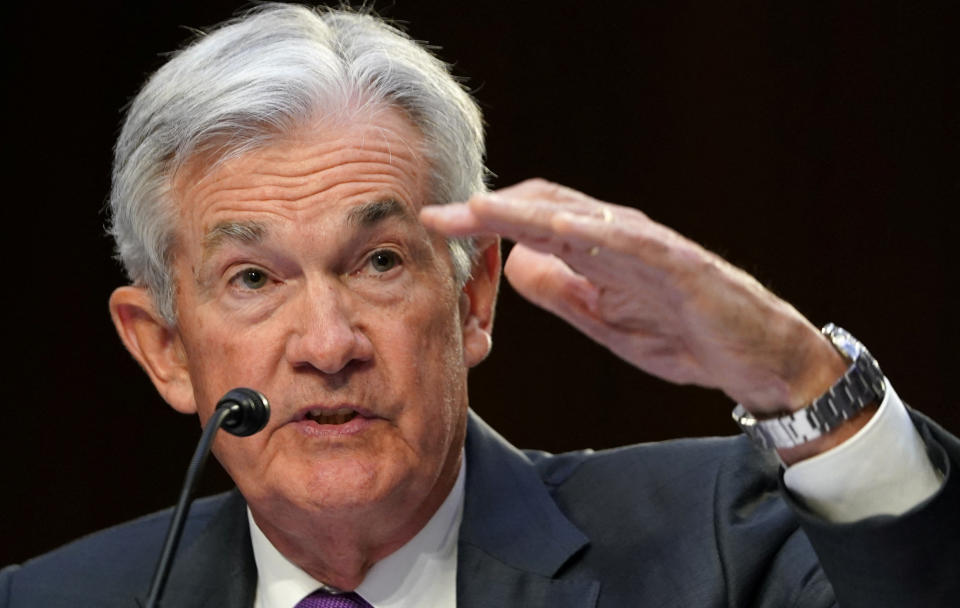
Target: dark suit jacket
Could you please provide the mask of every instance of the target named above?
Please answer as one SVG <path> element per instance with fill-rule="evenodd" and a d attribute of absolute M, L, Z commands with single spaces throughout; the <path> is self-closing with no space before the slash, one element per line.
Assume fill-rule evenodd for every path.
<path fill-rule="evenodd" d="M 845 606 L 949 606 L 960 597 L 960 486 L 951 470 L 960 459 L 960 442 L 921 417 L 915 417 L 936 466 L 948 476 L 942 491 L 903 517 L 877 517 L 855 524 L 829 525 L 805 513 L 779 486 L 776 466 L 741 438 L 672 441 L 594 453 L 589 451 L 560 455 L 518 451 L 471 413 L 467 442 L 467 491 L 458 549 L 458 607 L 679 607 L 748 606 L 794 607 Z M 0 606 L 12 608 L 109 606 L 132 607 L 145 596 L 170 515 L 164 511 L 84 538 L 55 551 L 0 573 Z M 195 502 L 163 602 L 164 608 L 251 606 L 256 579 L 243 498 L 236 491 Z"/>

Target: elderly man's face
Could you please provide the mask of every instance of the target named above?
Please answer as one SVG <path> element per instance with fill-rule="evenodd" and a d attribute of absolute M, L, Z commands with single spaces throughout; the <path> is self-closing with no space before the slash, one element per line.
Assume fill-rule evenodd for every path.
<path fill-rule="evenodd" d="M 423 503 L 429 511 L 439 504 L 456 475 L 466 423 L 466 369 L 487 355 L 489 319 L 495 288 L 457 288 L 444 239 L 426 232 L 416 214 L 429 197 L 427 168 L 417 130 L 395 110 L 385 109 L 340 126 L 320 125 L 277 144 L 230 161 L 208 175 L 186 168 L 175 187 L 181 211 L 175 252 L 178 321 L 166 352 L 173 370 L 162 379 L 145 364 L 166 399 L 180 411 L 197 411 L 205 422 L 218 399 L 233 386 L 250 386 L 268 395 L 273 411 L 267 429 L 247 439 L 220 434 L 214 451 L 255 510 L 272 511 L 281 521 L 305 510 L 332 515 L 363 512 L 375 505 L 401 511 Z M 490 255 L 482 280 L 495 284 Z"/>

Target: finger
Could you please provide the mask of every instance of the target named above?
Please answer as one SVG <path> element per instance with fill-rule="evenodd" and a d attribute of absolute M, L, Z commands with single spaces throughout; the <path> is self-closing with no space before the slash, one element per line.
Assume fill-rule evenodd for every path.
<path fill-rule="evenodd" d="M 565 317 L 575 311 L 591 312 L 597 310 L 599 299 L 599 290 L 584 277 L 578 274 L 556 256 L 531 249 L 519 243 L 511 251 L 504 268 L 504 274 L 512 286 L 524 297 L 540 307 Z"/>
<path fill-rule="evenodd" d="M 460 219 L 451 213 L 451 220 L 442 226 L 447 234 L 465 234 L 460 230 L 469 230 L 475 233 L 498 233 L 543 254 L 551 254 L 562 259 L 577 272 L 602 281 L 614 280 L 618 277 L 626 260 L 597 235 L 582 237 L 578 231 L 568 228 L 580 214 L 562 210 L 557 213 L 555 205 L 538 201 L 525 201 L 520 205 L 515 205 L 513 201 L 495 195 L 486 201 L 472 199 L 468 210 L 459 209 Z M 612 205 L 602 205 L 601 211 L 593 221 L 613 225 Z M 511 225 L 507 221 L 518 222 Z M 504 217 L 511 218 L 505 222 Z"/>
<path fill-rule="evenodd" d="M 553 200 L 532 197 L 506 196 L 496 192 L 472 197 L 467 203 L 473 215 L 486 229 L 518 242 L 546 243 L 550 241 L 558 241 L 562 234 L 557 230 L 556 220 L 565 215 L 588 215 L 594 213 L 599 217 L 605 217 L 598 202 L 588 203 L 558 203 Z"/>
<path fill-rule="evenodd" d="M 523 220 L 530 217 L 537 217 L 563 209 L 583 213 L 594 213 L 601 202 L 579 191 L 539 178 L 533 178 L 487 193 L 479 193 L 474 197 L 474 209 L 484 211 L 484 198 L 489 202 L 515 203 L 514 208 L 507 204 L 500 207 L 493 205 L 487 209 L 493 213 L 502 212 L 500 220 Z M 523 212 L 530 210 L 530 216 Z"/>
<path fill-rule="evenodd" d="M 549 215 L 557 212 L 557 205 L 537 200 L 510 198 L 506 198 L 494 193 L 477 194 L 465 203 L 453 203 L 425 206 L 420 212 L 420 220 L 428 228 L 450 236 L 466 236 L 470 235 L 496 233 L 516 241 L 527 240 L 544 240 L 550 236 Z"/>
<path fill-rule="evenodd" d="M 470 211 L 469 205 L 462 203 L 451 203 L 442 205 L 430 205 L 421 210 L 420 219 L 429 228 L 451 236 L 462 236 L 482 232 L 485 228 L 480 219 Z M 575 190 L 542 179 L 534 178 L 500 189 L 491 195 L 512 199 L 548 201 L 555 205 L 588 204 L 598 202 L 593 199 Z M 485 196 L 485 193 L 478 193 L 475 198 Z"/>
<path fill-rule="evenodd" d="M 586 194 L 560 184 L 539 178 L 532 178 L 513 185 L 497 189 L 493 192 L 501 196 L 530 199 L 538 199 L 551 201 L 558 204 L 590 204 L 599 202 Z"/>
<path fill-rule="evenodd" d="M 561 260 L 555 256 L 533 250 L 522 245 L 517 245 L 512 250 L 504 269 L 504 273 L 511 285 L 526 299 L 563 319 L 593 339 L 603 344 L 612 344 L 615 330 L 606 324 L 598 314 L 600 291 L 584 277 L 575 272 Z"/>
<path fill-rule="evenodd" d="M 533 202 L 504 199 L 494 194 L 483 194 L 472 197 L 469 202 L 426 206 L 419 212 L 420 220 L 427 228 L 449 236 L 466 236 L 482 234 L 497 234 L 518 242 L 538 243 L 542 244 L 551 238 L 552 232 L 549 228 L 549 210 L 544 205 Z"/>
<path fill-rule="evenodd" d="M 455 203 L 429 206 L 421 211 L 421 219 L 426 226 L 449 236 L 458 236 L 495 233 L 543 252 L 557 255 L 576 266 L 577 270 L 602 266 L 603 260 L 585 256 L 610 251 L 609 234 L 620 221 L 618 216 L 631 214 L 646 218 L 642 214 L 634 210 L 600 202 L 574 190 L 542 180 L 529 180 L 493 193 L 477 194 L 467 204 Z M 595 230 L 583 231 L 583 222 L 596 226 Z"/>
<path fill-rule="evenodd" d="M 422 208 L 419 215 L 421 221 L 427 228 L 448 236 L 464 236 L 489 233 L 490 231 L 485 227 L 480 219 L 474 214 L 466 203 L 450 203 L 439 205 L 430 205 Z"/>
<path fill-rule="evenodd" d="M 606 213 L 611 208 L 616 210 L 616 215 L 588 215 L 573 213 L 560 213 L 553 221 L 554 228 L 559 238 L 575 247 L 580 249 L 600 246 L 624 253 L 653 255 L 662 254 L 669 249 L 688 244 L 689 241 L 674 231 L 649 219 L 646 215 L 635 209 L 606 205 L 603 209 Z"/>

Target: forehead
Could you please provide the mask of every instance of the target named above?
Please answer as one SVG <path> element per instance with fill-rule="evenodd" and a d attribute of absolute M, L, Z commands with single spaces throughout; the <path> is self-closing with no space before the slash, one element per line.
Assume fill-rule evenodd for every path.
<path fill-rule="evenodd" d="M 422 149 L 422 136 L 402 113 L 392 108 L 384 108 L 337 122 L 318 121 L 265 146 L 219 163 L 212 167 L 200 157 L 187 163 L 174 179 L 173 192 L 178 208 L 178 241 L 201 239 L 218 225 L 238 220 L 253 220 L 269 224 L 278 221 L 309 222 L 335 211 L 347 217 L 352 207 L 380 201 L 394 201 L 405 207 L 412 216 L 427 200 L 429 167 Z M 356 212 L 349 219 L 356 220 Z"/>

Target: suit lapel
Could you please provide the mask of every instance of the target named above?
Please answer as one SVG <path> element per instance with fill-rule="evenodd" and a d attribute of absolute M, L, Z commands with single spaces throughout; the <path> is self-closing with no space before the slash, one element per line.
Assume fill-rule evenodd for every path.
<path fill-rule="evenodd" d="M 161 603 L 162 608 L 245 608 L 253 605 L 257 579 L 256 565 L 253 558 L 246 512 L 246 504 L 239 492 L 234 490 L 226 499 L 222 507 L 214 514 L 205 530 L 189 545 L 181 548 L 172 568 Z M 141 598 L 141 607 L 145 601 Z"/>
<path fill-rule="evenodd" d="M 484 608 L 490 606 L 549 606 L 557 608 L 595 606 L 599 591 L 599 582 L 595 580 L 553 578 L 568 561 L 589 543 L 588 538 L 563 515 L 545 488 L 543 482 L 529 460 L 471 412 L 466 446 L 467 474 L 464 513 L 459 536 L 457 578 L 458 608 Z"/>

